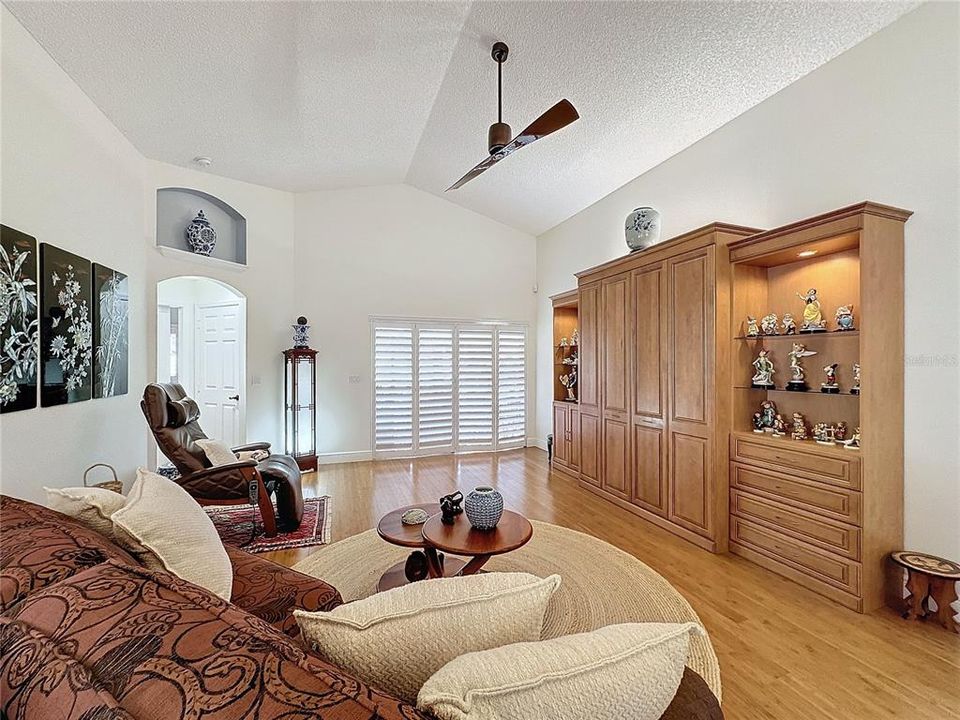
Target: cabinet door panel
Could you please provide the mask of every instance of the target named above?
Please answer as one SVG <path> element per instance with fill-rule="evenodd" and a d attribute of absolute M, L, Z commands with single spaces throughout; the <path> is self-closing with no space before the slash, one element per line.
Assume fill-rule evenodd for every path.
<path fill-rule="evenodd" d="M 662 340 L 664 336 L 662 294 L 664 289 L 662 264 L 636 270 L 632 275 L 633 309 L 632 330 L 634 334 L 633 351 L 633 413 L 637 415 L 653 418 L 663 418 L 663 411 Z"/>
<path fill-rule="evenodd" d="M 635 504 L 662 515 L 666 515 L 666 479 L 663 446 L 663 431 L 659 428 L 633 425 L 633 456 L 634 478 L 633 491 L 631 500 Z"/>
<path fill-rule="evenodd" d="M 601 287 L 601 329 L 600 333 L 601 351 L 601 400 L 604 412 L 612 411 L 626 414 L 629 409 L 627 343 L 628 332 L 627 328 L 629 301 L 628 293 L 629 279 L 625 273 L 603 281 Z"/>
<path fill-rule="evenodd" d="M 669 515 L 670 519 L 686 528 L 708 537 L 713 530 L 710 510 L 712 499 L 710 495 L 709 478 L 710 459 L 708 441 L 703 438 L 673 432 L 671 437 L 670 486 L 670 500 Z"/>
<path fill-rule="evenodd" d="M 580 448 L 580 475 L 582 480 L 596 486 L 600 486 L 600 426 L 599 417 L 582 412 L 578 413 L 580 417 L 580 430 L 579 434 Z"/>
<path fill-rule="evenodd" d="M 580 439 L 580 414 L 576 406 L 572 406 L 569 410 L 568 421 L 568 450 L 570 466 L 575 469 L 579 469 L 581 452 Z"/>
<path fill-rule="evenodd" d="M 712 364 L 713 310 L 712 247 L 670 262 L 670 311 L 672 343 L 670 357 L 672 419 L 706 424 L 709 416 L 708 388 L 712 386 Z"/>
<path fill-rule="evenodd" d="M 579 288 L 579 328 L 580 334 L 578 387 L 580 404 L 595 411 L 599 410 L 599 344 L 598 340 L 599 326 L 599 286 L 594 284 Z"/>
<path fill-rule="evenodd" d="M 553 449 L 553 456 L 556 461 L 565 464 L 569 463 L 569 457 L 567 437 L 568 425 L 568 409 L 560 405 L 554 405 L 553 436 L 554 436 Z"/>
<path fill-rule="evenodd" d="M 624 499 L 629 499 L 629 474 L 628 470 L 629 450 L 628 423 L 608 418 L 603 418 L 602 446 L 603 472 L 600 483 L 604 489 Z"/>

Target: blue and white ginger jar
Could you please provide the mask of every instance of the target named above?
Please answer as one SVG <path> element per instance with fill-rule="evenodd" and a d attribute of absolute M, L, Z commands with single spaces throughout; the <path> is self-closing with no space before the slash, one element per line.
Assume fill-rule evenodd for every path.
<path fill-rule="evenodd" d="M 659 211 L 651 207 L 639 207 L 627 216 L 625 226 L 626 243 L 631 251 L 641 250 L 652 246 L 660 241 L 661 219 Z"/>
<path fill-rule="evenodd" d="M 203 210 L 200 210 L 194 220 L 187 226 L 185 231 L 186 239 L 192 251 L 197 254 L 205 256 L 210 256 L 215 248 L 217 239 L 216 231 L 205 217 Z"/>
<path fill-rule="evenodd" d="M 495 528 L 502 517 L 504 506 L 502 495 L 492 487 L 486 486 L 480 486 L 467 494 L 464 503 L 464 511 L 473 528 L 480 530 L 489 530 Z"/>

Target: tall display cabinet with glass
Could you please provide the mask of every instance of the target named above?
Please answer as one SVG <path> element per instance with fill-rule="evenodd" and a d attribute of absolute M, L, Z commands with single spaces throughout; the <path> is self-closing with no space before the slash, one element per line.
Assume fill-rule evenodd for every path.
<path fill-rule="evenodd" d="M 301 470 L 317 470 L 316 444 L 315 365 L 317 351 L 309 348 L 294 348 L 283 351 L 285 363 L 285 452 L 295 458 Z"/>

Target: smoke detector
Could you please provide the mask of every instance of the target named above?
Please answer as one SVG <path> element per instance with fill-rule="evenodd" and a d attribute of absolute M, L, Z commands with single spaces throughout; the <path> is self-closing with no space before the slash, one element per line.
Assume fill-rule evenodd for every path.
<path fill-rule="evenodd" d="M 205 156 L 198 156 L 193 159 L 193 163 L 203 168 L 209 167 L 212 163 L 212 158 Z"/>

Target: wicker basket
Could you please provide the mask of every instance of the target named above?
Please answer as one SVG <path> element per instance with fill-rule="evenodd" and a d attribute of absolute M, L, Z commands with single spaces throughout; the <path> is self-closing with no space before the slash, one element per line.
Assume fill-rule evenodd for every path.
<path fill-rule="evenodd" d="M 84 473 L 83 480 L 84 487 L 96 487 L 122 494 L 122 482 L 118 479 L 116 471 L 111 465 L 103 463 L 97 463 L 87 468 Z M 87 479 L 90 471 L 98 467 L 104 467 L 110 470 L 113 476 L 113 480 L 97 483 L 90 485 Z"/>

